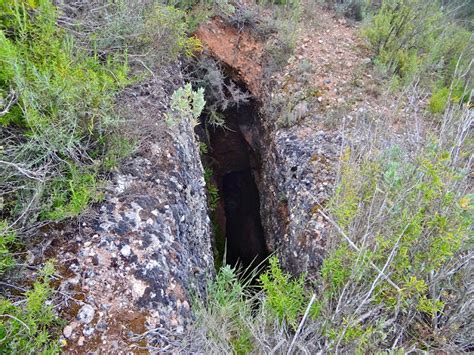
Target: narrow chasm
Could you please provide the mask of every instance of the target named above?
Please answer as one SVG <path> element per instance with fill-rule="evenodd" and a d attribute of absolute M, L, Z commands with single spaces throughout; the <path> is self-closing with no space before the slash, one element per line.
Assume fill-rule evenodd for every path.
<path fill-rule="evenodd" d="M 261 129 L 259 122 L 257 102 L 251 101 L 229 109 L 221 113 L 225 121 L 225 127 L 218 127 L 208 126 L 207 131 L 208 150 L 204 158 L 204 164 L 212 178 L 212 182 L 218 189 L 218 198 L 213 209 L 211 218 L 214 225 L 214 232 L 216 260 L 216 265 L 220 265 L 225 254 L 225 263 L 234 266 L 240 266 L 245 269 L 255 267 L 265 260 L 268 254 L 260 214 L 259 182 L 260 174 Z"/>

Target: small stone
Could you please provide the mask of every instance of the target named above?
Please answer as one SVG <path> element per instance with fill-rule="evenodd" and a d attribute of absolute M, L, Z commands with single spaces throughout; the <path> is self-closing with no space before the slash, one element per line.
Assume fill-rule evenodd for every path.
<path fill-rule="evenodd" d="M 123 256 L 126 257 L 130 256 L 131 254 L 131 249 L 129 245 L 124 245 L 121 249 L 120 251 Z"/>
<path fill-rule="evenodd" d="M 27 256 L 26 260 L 29 265 L 33 265 L 35 261 L 35 256 L 31 251 L 27 251 Z M 1 211 L 1 207 L 0 209 Z"/>
<path fill-rule="evenodd" d="M 331 82 L 331 80 L 329 79 L 325 79 L 324 82 L 324 84 L 330 84 Z"/>
<path fill-rule="evenodd" d="M 306 116 L 309 111 L 308 104 L 306 101 L 301 101 L 294 107 L 293 112 L 295 116 L 296 119 L 300 119 Z"/>
<path fill-rule="evenodd" d="M 67 325 L 63 330 L 63 334 L 65 338 L 69 339 L 71 337 L 73 330 L 73 328 L 69 325 Z"/>
<path fill-rule="evenodd" d="M 367 65 L 371 63 L 372 62 L 371 58 L 367 58 L 369 57 L 362 59 L 362 63 L 365 65 Z"/>
<path fill-rule="evenodd" d="M 96 327 L 99 331 L 105 331 L 107 329 L 107 325 L 108 326 L 106 322 L 102 321 L 98 323 Z"/>
<path fill-rule="evenodd" d="M 323 99 L 321 98 L 323 97 L 319 97 L 317 98 L 318 102 L 320 102 L 321 103 Z"/>
<path fill-rule="evenodd" d="M 84 344 L 85 339 L 84 336 L 80 336 L 78 340 L 78 346 L 83 346 Z"/>
<path fill-rule="evenodd" d="M 94 308 L 90 305 L 89 304 L 85 304 L 79 311 L 77 315 L 77 318 L 81 323 L 88 324 L 93 320 L 95 312 Z"/>
<path fill-rule="evenodd" d="M 187 311 L 191 310 L 190 309 L 190 306 L 188 302 L 186 300 L 182 303 L 182 307 Z"/>
<path fill-rule="evenodd" d="M 323 44 L 323 41 L 322 40 L 318 40 L 319 45 L 320 44 Z"/>
<path fill-rule="evenodd" d="M 94 333 L 95 329 L 94 327 L 87 327 L 83 329 L 83 335 L 88 337 L 92 335 Z"/>
<path fill-rule="evenodd" d="M 88 247 L 93 243 L 91 241 L 88 241 L 84 243 L 85 248 L 86 247 Z"/>

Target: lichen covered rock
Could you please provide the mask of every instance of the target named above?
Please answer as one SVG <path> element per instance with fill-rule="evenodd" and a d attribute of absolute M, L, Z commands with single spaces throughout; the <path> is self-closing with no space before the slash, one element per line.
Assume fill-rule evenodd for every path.
<path fill-rule="evenodd" d="M 77 229 L 67 229 L 62 236 L 64 244 L 56 255 L 62 266 L 60 271 L 66 277 L 60 288 L 72 297 L 69 304 L 63 307 L 63 314 L 72 321 L 67 330 L 69 350 L 73 352 L 97 351 L 112 352 L 134 350 L 137 346 L 150 345 L 160 348 L 173 338 L 170 334 L 182 333 L 192 318 L 190 307 L 190 293 L 202 294 L 207 280 L 213 273 L 213 260 L 210 241 L 210 230 L 202 167 L 192 125 L 188 117 L 183 117 L 170 125 L 166 124 L 163 115 L 167 108 L 171 91 L 179 84 L 156 79 L 151 82 L 130 89 L 121 97 L 123 110 L 135 121 L 135 128 L 142 129 L 147 136 L 134 155 L 127 159 L 113 177 L 105 195 L 105 200 L 94 208 L 90 216 L 81 221 Z M 180 74 L 173 73 L 173 78 Z"/>
<path fill-rule="evenodd" d="M 330 227 L 318 212 L 321 206 L 325 204 L 332 194 L 336 176 L 335 169 L 340 143 L 340 138 L 337 134 L 317 128 L 318 116 L 302 124 L 286 129 L 276 129 L 268 134 L 269 148 L 263 159 L 261 191 L 262 200 L 261 204 L 262 222 L 266 231 L 266 239 L 269 250 L 276 252 L 284 267 L 296 275 L 302 272 L 318 270 L 325 254 L 326 241 Z"/>

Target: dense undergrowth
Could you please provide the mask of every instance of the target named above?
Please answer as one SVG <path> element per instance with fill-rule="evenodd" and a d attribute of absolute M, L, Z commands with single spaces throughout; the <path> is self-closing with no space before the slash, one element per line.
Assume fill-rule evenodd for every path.
<path fill-rule="evenodd" d="M 340 12 L 367 19 L 362 31 L 374 52 L 374 62 L 392 81 L 392 87 L 405 88 L 415 81 L 432 95 L 429 106 L 437 125 L 431 136 L 419 137 L 413 147 L 385 136 L 383 123 L 373 130 L 361 125 L 359 134 L 366 141 L 346 149 L 341 157 L 339 183 L 334 197 L 326 207 L 317 209 L 334 227 L 328 247 L 328 255 L 318 275 L 301 275 L 296 279 L 285 273 L 275 258 L 270 258 L 270 267 L 260 277 L 260 289 L 241 278 L 239 272 L 225 265 L 208 287 L 208 300 L 195 302 L 196 330 L 186 340 L 185 349 L 216 353 L 317 352 L 403 350 L 472 351 L 469 325 L 472 320 L 472 289 L 469 278 L 472 243 L 473 196 L 469 184 L 469 168 L 472 158 L 471 114 L 472 84 L 470 80 L 472 36 L 466 19 L 433 1 L 383 1 L 374 8 L 361 1 L 337 1 Z M 94 12 L 87 8 L 101 2 L 81 3 L 62 12 L 49 0 L 5 0 L 0 5 L 0 278 L 20 269 L 18 253 L 24 248 L 26 237 L 34 237 L 38 225 L 79 215 L 93 202 L 100 199 L 100 184 L 133 148 L 133 140 L 116 129 L 127 122 L 117 113 L 117 94 L 129 84 L 153 74 L 155 67 L 184 58 L 198 71 L 189 77 L 194 86 L 204 86 L 210 126 L 223 124 L 216 112 L 249 98 L 231 84 L 216 63 L 205 57 L 199 61 L 192 56 L 203 48 L 197 39 L 189 35 L 200 22 L 218 13 L 240 29 L 246 25 L 268 41 L 269 71 L 282 67 L 295 47 L 299 23 L 304 14 L 304 1 L 264 1 L 249 10 L 232 2 L 180 1 L 174 2 L 121 0 Z M 36 270 L 33 285 L 3 285 L 17 290 L 0 299 L 0 353 L 59 352 L 58 333 L 61 322 L 53 312 L 54 292 L 49 283 L 54 274 L 53 263 Z M 181 96 L 194 97 L 201 110 L 204 103 L 203 91 L 193 92 L 189 86 L 174 95 L 176 103 Z M 271 16 L 261 21 L 259 11 L 273 6 Z M 209 181 L 211 206 L 216 204 L 217 192 Z"/>

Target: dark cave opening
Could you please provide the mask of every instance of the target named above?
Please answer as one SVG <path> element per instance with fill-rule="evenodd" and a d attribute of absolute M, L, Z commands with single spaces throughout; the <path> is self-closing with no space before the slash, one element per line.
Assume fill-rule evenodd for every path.
<path fill-rule="evenodd" d="M 212 179 L 219 192 L 219 199 L 211 217 L 214 227 L 214 240 L 216 260 L 216 266 L 220 266 L 224 253 L 226 264 L 252 269 L 257 266 L 267 258 L 268 254 L 260 213 L 260 200 L 258 186 L 260 175 L 261 128 L 259 122 L 257 102 L 253 101 L 248 102 L 221 112 L 225 118 L 225 128 L 208 126 L 207 130 L 208 152 L 203 159 L 204 165 L 212 170 Z"/>
<path fill-rule="evenodd" d="M 235 265 L 239 262 L 244 268 L 252 265 L 256 266 L 266 258 L 266 250 L 263 229 L 260 218 L 259 193 L 250 169 L 240 171 L 234 171 L 227 174 L 223 177 L 223 192 L 224 206 L 226 221 L 227 261 L 230 265 Z"/>

